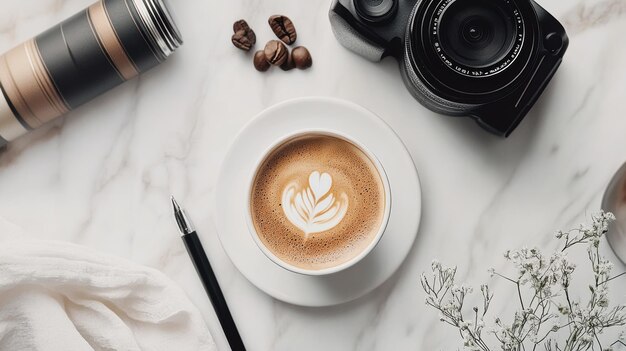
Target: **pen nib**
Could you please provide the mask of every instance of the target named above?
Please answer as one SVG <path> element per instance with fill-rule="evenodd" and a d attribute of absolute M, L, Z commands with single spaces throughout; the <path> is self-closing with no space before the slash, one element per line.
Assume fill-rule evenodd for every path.
<path fill-rule="evenodd" d="M 175 199 L 173 195 L 171 195 L 171 200 L 174 210 L 175 214 L 176 212 L 180 212 L 180 207 L 176 200 Z"/>
<path fill-rule="evenodd" d="M 180 231 L 182 235 L 191 234 L 194 230 L 193 225 L 187 216 L 185 211 L 181 208 L 173 196 L 171 196 L 171 200 L 174 212 L 174 215 Z"/>

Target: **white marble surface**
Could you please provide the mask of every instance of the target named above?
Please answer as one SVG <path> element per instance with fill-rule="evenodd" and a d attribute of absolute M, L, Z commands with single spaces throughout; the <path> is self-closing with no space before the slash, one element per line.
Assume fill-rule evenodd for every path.
<path fill-rule="evenodd" d="M 626 31 L 626 0 L 545 0 L 541 3 L 566 24 L 572 43 L 560 71 L 537 105 L 512 137 L 505 141 L 486 134 L 468 120 L 441 117 L 418 105 L 404 88 L 395 62 L 388 60 L 376 66 L 346 51 L 333 39 L 327 18 L 328 1 L 256 0 L 210 1 L 190 0 L 173 2 L 186 41 L 185 46 L 161 67 L 74 112 L 68 118 L 19 140 L 0 155 L 0 216 L 33 237 L 71 241 L 158 268 L 178 282 L 202 311 L 219 345 L 227 350 L 216 319 L 177 234 L 167 198 L 174 192 L 195 221 L 249 350 L 454 350 L 458 347 L 457 333 L 438 322 L 437 314 L 424 306 L 418 276 L 434 257 L 460 266 L 460 277 L 479 284 L 487 279 L 486 268 L 502 265 L 501 251 L 527 244 L 551 247 L 549 239 L 554 230 L 573 226 L 599 207 L 601 195 L 613 172 L 626 160 L 626 47 L 623 36 Z M 238 130 L 262 109 L 285 99 L 311 95 L 331 96 L 354 101 L 377 113 L 393 127 L 407 145 L 421 174 L 424 214 L 420 234 L 406 263 L 385 285 L 363 298 L 339 307 L 316 309 L 296 307 L 272 300 L 246 281 L 235 269 L 220 246 L 216 236 L 211 199 L 220 162 Z M 273 38 L 265 19 L 276 12 L 290 15 L 299 30 L 299 43 L 309 47 L 315 59 L 314 69 L 304 72 L 258 74 L 252 67 L 250 57 L 230 46 L 231 23 L 245 17 L 256 30 L 260 42 Z M 5 50 L 87 6 L 92 0 L 3 0 L 0 13 L 0 50 Z M 498 309 L 506 304 L 510 289 L 503 282 L 495 282 Z M 619 282 L 615 288 L 617 300 L 625 302 L 626 281 Z"/>

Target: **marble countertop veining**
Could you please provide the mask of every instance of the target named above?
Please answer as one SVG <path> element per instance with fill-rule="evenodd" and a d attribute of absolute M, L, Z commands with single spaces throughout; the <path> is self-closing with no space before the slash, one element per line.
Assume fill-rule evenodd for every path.
<path fill-rule="evenodd" d="M 164 65 L 75 111 L 65 118 L 10 145 L 0 156 L 0 219 L 18 226 L 33 237 L 74 242 L 158 268 L 180 284 L 202 312 L 221 349 L 227 349 L 215 315 L 178 236 L 168 200 L 171 192 L 187 207 L 198 228 L 242 335 L 250 350 L 456 350 L 460 344 L 456 332 L 440 324 L 436 313 L 425 307 L 418 277 L 435 257 L 448 264 L 459 264 L 459 277 L 478 284 L 488 279 L 487 268 L 504 266 L 500 252 L 525 245 L 554 246 L 549 237 L 556 230 L 574 227 L 599 207 L 602 193 L 612 174 L 626 159 L 626 43 L 626 0 L 544 0 L 540 2 L 566 25 L 572 43 L 557 75 L 527 118 L 507 141 L 488 135 L 468 120 L 442 117 L 421 107 L 404 88 L 396 63 L 389 59 L 377 65 L 351 54 L 335 41 L 326 16 L 330 1 L 252 0 L 214 1 L 172 1 L 186 44 Z M 232 265 L 217 240 L 212 199 L 218 170 L 227 148 L 240 128 L 266 107 L 287 99 L 312 95 L 332 96 L 354 101 L 377 113 L 396 130 L 411 152 L 420 173 L 423 189 L 423 222 L 416 242 L 403 267 L 379 289 L 356 301 L 332 308 L 301 308 L 273 300 L 250 284 Z M 314 57 L 314 68 L 308 71 L 256 73 L 250 57 L 231 47 L 232 21 L 245 17 L 256 31 L 260 44 L 274 37 L 266 23 L 269 14 L 284 13 L 293 19 L 299 31 L 299 44 L 308 46 Z M 0 14 L 0 51 L 6 50 L 87 6 L 92 0 L 4 0 Z M 508 285 L 494 280 L 496 311 L 507 308 Z M 625 302 L 626 280 L 615 285 L 617 300 Z M 606 246 L 604 252 L 615 258 Z"/>

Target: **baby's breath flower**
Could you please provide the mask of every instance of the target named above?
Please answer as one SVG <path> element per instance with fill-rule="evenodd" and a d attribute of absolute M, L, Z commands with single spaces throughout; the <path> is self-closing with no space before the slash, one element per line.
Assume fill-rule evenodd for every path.
<path fill-rule="evenodd" d="M 464 350 L 475 351 L 514 351 L 543 349 L 550 351 L 558 350 L 577 351 L 596 349 L 610 350 L 619 343 L 626 346 L 626 305 L 610 306 L 608 283 L 616 277 L 610 277 L 614 264 L 601 256 L 598 248 L 611 220 L 615 218 L 611 213 L 600 212 L 592 216 L 592 224 L 579 226 L 577 230 L 556 232 L 555 237 L 564 245 L 554 253 L 544 254 L 540 249 L 524 247 L 520 249 L 506 251 L 503 256 L 516 268 L 516 274 L 510 277 L 499 274 L 493 267 L 487 271 L 492 276 L 499 276 L 515 284 L 515 294 L 508 297 L 510 301 L 520 301 L 520 307 L 511 318 L 494 317 L 494 324 L 488 327 L 484 321 L 493 297 L 488 285 L 480 285 L 480 291 L 483 301 L 482 306 L 469 305 L 465 300 L 474 291 L 470 286 L 455 284 L 456 267 L 446 267 L 436 260 L 431 263 L 433 275 L 428 278 L 424 273 L 421 278 L 422 285 L 427 295 L 426 304 L 440 311 L 440 320 L 457 327 L 463 339 Z M 586 246 L 594 278 L 589 286 L 590 298 L 588 302 L 572 296 L 569 289 L 577 265 L 568 260 L 567 251 L 575 246 Z M 600 348 L 600 338 L 602 331 L 614 327 L 622 328 L 620 340 L 608 347 Z M 492 349 L 490 343 L 482 337 L 486 334 L 493 336 L 495 345 Z M 576 340 L 573 345 L 570 340 Z"/>
<path fill-rule="evenodd" d="M 592 336 L 588 334 L 582 334 L 580 338 L 583 342 L 588 344 L 589 343 L 592 341 Z"/>
<path fill-rule="evenodd" d="M 431 263 L 431 267 L 433 271 L 436 271 L 441 270 L 441 264 L 438 260 L 434 259 Z"/>
<path fill-rule="evenodd" d="M 558 307 L 559 312 L 564 315 L 567 315 L 571 313 L 571 309 L 570 311 L 569 307 L 561 305 L 561 306 Z"/>

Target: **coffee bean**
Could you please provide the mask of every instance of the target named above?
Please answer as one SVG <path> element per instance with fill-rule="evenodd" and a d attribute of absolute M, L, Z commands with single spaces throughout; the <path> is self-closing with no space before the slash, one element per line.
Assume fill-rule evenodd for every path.
<path fill-rule="evenodd" d="M 247 31 L 251 31 L 251 29 L 245 20 L 242 19 L 235 22 L 234 21 L 233 28 L 233 32 L 237 32 L 241 30 Z"/>
<path fill-rule="evenodd" d="M 280 64 L 280 68 L 284 71 L 288 71 L 295 68 L 295 64 L 293 59 L 293 55 L 292 55 L 288 53 L 288 56 L 284 63 L 281 66 Z"/>
<path fill-rule="evenodd" d="M 291 55 L 293 61 L 296 68 L 301 69 L 309 69 L 312 65 L 312 58 L 309 52 L 306 48 L 302 46 L 298 46 L 292 50 Z"/>
<path fill-rule="evenodd" d="M 278 66 L 282 65 L 287 59 L 289 54 L 287 47 L 280 41 L 276 40 L 272 40 L 267 43 L 264 49 L 264 52 L 266 59 L 270 64 Z"/>
<path fill-rule="evenodd" d="M 249 26 L 244 19 L 237 21 L 233 24 L 233 29 L 235 33 L 231 38 L 231 40 L 235 47 L 246 51 L 250 50 L 252 46 L 256 43 L 256 36 L 253 30 Z"/>
<path fill-rule="evenodd" d="M 269 18 L 268 22 L 275 35 L 285 43 L 289 45 L 293 44 L 297 38 L 297 33 L 294 25 L 292 21 L 288 17 L 281 15 L 274 15 Z"/>
<path fill-rule="evenodd" d="M 263 72 L 267 71 L 271 66 L 267 60 L 265 54 L 263 50 L 257 50 L 259 51 L 255 52 L 253 61 L 255 69 L 258 71 Z"/>

